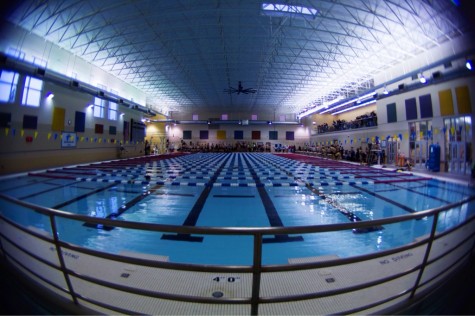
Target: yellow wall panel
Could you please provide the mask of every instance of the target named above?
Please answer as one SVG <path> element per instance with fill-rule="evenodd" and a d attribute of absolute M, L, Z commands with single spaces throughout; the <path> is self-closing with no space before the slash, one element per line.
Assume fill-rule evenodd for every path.
<path fill-rule="evenodd" d="M 217 139 L 220 140 L 225 140 L 226 138 L 226 131 L 224 130 L 218 130 L 217 133 Z"/>
<path fill-rule="evenodd" d="M 448 90 L 443 90 L 438 92 L 439 96 L 440 108 L 440 112 L 442 116 L 453 115 L 454 115 L 454 107 L 452 93 L 451 89 L 446 89 Z"/>
<path fill-rule="evenodd" d="M 64 129 L 65 114 L 65 110 L 66 109 L 62 108 L 55 107 L 53 113 L 52 123 L 51 127 L 52 131 L 63 131 Z"/>
<path fill-rule="evenodd" d="M 462 86 L 456 88 L 456 96 L 458 109 L 458 113 L 461 114 L 469 114 L 472 112 L 471 109 L 471 103 L 469 91 L 468 86 Z"/>

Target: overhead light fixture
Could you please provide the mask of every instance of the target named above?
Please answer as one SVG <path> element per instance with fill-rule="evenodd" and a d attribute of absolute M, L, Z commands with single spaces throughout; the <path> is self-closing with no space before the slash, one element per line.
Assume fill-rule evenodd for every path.
<path fill-rule="evenodd" d="M 388 92 L 387 88 L 385 84 L 383 94 L 388 95 L 389 94 L 389 90 Z"/>
<path fill-rule="evenodd" d="M 427 82 L 427 80 L 423 74 L 421 74 L 423 73 L 419 74 L 419 79 L 422 84 L 428 83 Z"/>
<path fill-rule="evenodd" d="M 468 70 L 473 70 L 473 65 L 472 60 L 468 59 L 467 58 L 466 63 L 465 65 Z"/>
<path fill-rule="evenodd" d="M 46 95 L 46 99 L 50 100 L 54 98 L 54 94 L 52 92 L 48 92 Z"/>
<path fill-rule="evenodd" d="M 94 104 L 89 104 L 88 107 L 90 109 L 92 109 L 94 106 Z"/>

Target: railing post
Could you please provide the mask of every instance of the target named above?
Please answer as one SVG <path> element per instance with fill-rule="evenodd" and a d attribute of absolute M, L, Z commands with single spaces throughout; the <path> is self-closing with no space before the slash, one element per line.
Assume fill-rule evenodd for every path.
<path fill-rule="evenodd" d="M 434 215 L 431 231 L 430 237 L 428 242 L 427 245 L 426 250 L 421 267 L 415 283 L 411 292 L 409 299 L 412 299 L 415 295 L 417 289 L 428 261 L 431 249 L 434 239 L 437 227 L 438 219 L 440 212 L 436 212 Z"/>
<path fill-rule="evenodd" d="M 262 233 L 254 233 L 253 258 L 253 277 L 252 286 L 251 309 L 251 315 L 258 315 L 260 292 L 261 271 L 262 265 Z"/>
<path fill-rule="evenodd" d="M 70 280 L 69 275 L 66 271 L 66 266 L 59 243 L 58 233 L 54 214 L 49 214 L 51 227 L 52 228 L 53 238 L 56 250 L 60 265 L 60 268 L 63 274 L 70 294 L 74 303 L 74 304 L 78 305 L 78 303 L 76 295 L 73 289 L 72 284 Z"/>

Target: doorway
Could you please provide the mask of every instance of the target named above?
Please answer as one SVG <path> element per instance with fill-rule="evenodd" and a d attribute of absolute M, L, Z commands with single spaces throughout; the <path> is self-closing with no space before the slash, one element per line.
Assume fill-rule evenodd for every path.
<path fill-rule="evenodd" d="M 411 160 L 415 167 L 420 168 L 425 168 L 425 164 L 428 159 L 428 150 L 429 146 L 432 142 L 432 120 L 425 120 L 427 121 L 410 122 L 409 125 L 410 136 L 409 145 L 409 156 Z"/>
<path fill-rule="evenodd" d="M 444 136 L 446 154 L 447 168 L 446 166 L 447 171 L 462 174 L 471 174 L 472 152 L 472 120 L 471 116 L 465 116 L 463 117 L 456 117 L 444 119 Z"/>

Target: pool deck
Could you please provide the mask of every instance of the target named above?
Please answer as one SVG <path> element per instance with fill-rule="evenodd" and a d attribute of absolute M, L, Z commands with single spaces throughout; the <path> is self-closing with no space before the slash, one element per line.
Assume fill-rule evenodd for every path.
<path fill-rule="evenodd" d="M 453 182 L 464 185 L 475 186 L 475 178 L 472 178 L 471 175 L 451 172 L 447 172 L 443 171 L 437 172 L 430 171 L 424 168 L 413 167 L 411 171 L 401 171 L 403 172 L 426 177 L 430 177 L 444 181 Z M 393 164 L 387 164 L 383 165 L 375 165 L 369 166 L 375 168 L 381 168 L 385 170 L 391 171 L 395 171 L 401 168 Z M 321 159 L 337 161 L 343 163 L 361 165 L 360 163 L 352 162 L 344 160 L 337 160 L 326 158 L 318 157 Z M 304 156 L 315 157 L 315 155 L 307 154 L 300 152 L 296 154 Z"/>
<path fill-rule="evenodd" d="M 230 300 L 249 298 L 252 294 L 252 275 L 248 273 L 223 274 L 218 272 L 201 272 L 179 271 L 160 266 L 134 265 L 113 260 L 96 258 L 83 253 L 74 253 L 72 249 L 64 259 L 75 273 L 71 279 L 82 305 L 107 314 L 119 311 L 153 314 L 161 313 L 168 314 L 250 314 L 250 304 L 240 304 L 229 306 L 222 304 L 196 304 L 192 302 L 180 302 L 154 297 L 159 293 L 186 294 L 203 299 Z M 416 269 L 424 256 L 426 246 L 419 246 L 409 250 L 379 258 L 358 262 L 318 268 L 289 271 L 285 273 L 263 272 L 260 281 L 260 296 L 264 299 L 259 310 L 262 314 L 320 314 L 349 313 L 382 313 L 393 304 L 407 300 L 410 293 L 404 293 L 413 285 L 418 273 Z M 457 253 L 442 260 L 425 271 L 423 280 L 432 285 L 430 280 L 450 276 L 458 266 L 461 255 Z M 430 172 L 424 169 L 416 169 L 400 172 L 434 178 L 444 181 L 473 186 L 475 182 L 470 176 L 445 172 Z M 459 235 L 449 235 L 435 241 L 432 246 L 433 257 L 466 238 L 467 230 Z M 129 287 L 146 291 L 151 296 L 141 297 L 132 296 L 125 292 L 112 289 L 87 282 L 87 278 L 95 278 L 125 288 Z M 25 248 L 31 247 L 43 255 L 49 255 L 51 245 L 42 243 L 36 244 L 25 235 Z M 288 264 L 300 264 L 336 260 L 334 256 L 326 257 L 292 258 Z M 152 256 L 128 252 L 123 252 L 122 256 L 141 259 L 167 262 L 168 258 L 164 256 Z M 278 303 L 270 303 L 274 298 L 310 294 L 318 293 L 317 298 L 310 295 L 307 299 Z M 343 293 L 344 290 L 370 281 L 375 282 L 374 286 Z M 103 302 L 119 309 L 98 308 L 91 302 Z M 400 278 L 379 283 L 380 279 L 388 278 L 396 273 L 401 274 Z M 397 166 L 371 166 L 373 167 L 396 172 Z M 451 268 L 441 274 L 437 267 L 438 263 Z M 473 242 L 473 237 L 460 249 L 468 251 Z M 376 307 L 370 307 L 376 302 L 384 302 L 389 297 L 395 298 Z M 340 160 L 334 162 L 356 164 Z M 53 275 L 56 271 L 47 271 Z M 367 309 L 358 309 L 364 305 Z"/>

